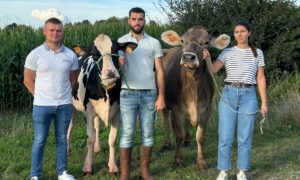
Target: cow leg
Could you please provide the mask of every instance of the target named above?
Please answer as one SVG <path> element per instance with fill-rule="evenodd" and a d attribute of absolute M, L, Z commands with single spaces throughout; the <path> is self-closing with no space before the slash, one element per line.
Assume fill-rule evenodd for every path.
<path fill-rule="evenodd" d="M 95 130 L 93 124 L 93 118 L 95 117 L 95 113 L 92 111 L 92 107 L 88 104 L 87 107 L 87 109 L 85 113 L 86 121 L 87 125 L 86 123 L 87 137 L 88 135 L 87 142 L 88 150 L 84 164 L 84 166 L 82 170 L 84 175 L 91 174 L 92 172 L 92 160 L 93 150 L 95 142 Z"/>
<path fill-rule="evenodd" d="M 197 147 L 198 150 L 197 155 L 197 167 L 200 169 L 205 169 L 206 167 L 206 165 L 204 159 L 203 152 L 204 138 L 206 126 L 207 122 L 209 118 L 210 112 L 210 108 L 207 108 L 209 109 L 205 112 L 204 112 L 202 116 L 201 115 L 200 123 L 198 123 L 196 135 Z"/>
<path fill-rule="evenodd" d="M 189 130 L 191 126 L 189 121 L 187 120 L 186 119 L 184 128 L 185 134 L 183 146 L 186 147 L 191 146 L 191 139 L 190 130 Z"/>
<path fill-rule="evenodd" d="M 109 173 L 111 175 L 116 175 L 117 171 L 118 173 L 118 168 L 116 164 L 115 157 L 115 146 L 117 137 L 117 133 L 119 122 L 120 115 L 118 111 L 117 113 L 112 120 L 109 136 L 108 142 L 109 144 L 109 159 L 108 163 Z M 118 106 L 117 108 L 119 108 Z"/>
<path fill-rule="evenodd" d="M 99 130 L 100 126 L 99 117 L 97 116 L 96 115 L 94 119 L 94 123 L 95 135 L 96 133 L 95 138 L 94 151 L 97 155 L 100 151 L 100 147 L 99 138 Z"/>
<path fill-rule="evenodd" d="M 71 118 L 70 122 L 67 133 L 67 151 L 69 155 L 70 147 L 70 138 L 73 126 L 73 121 Z"/>
<path fill-rule="evenodd" d="M 164 142 L 162 148 L 161 146 L 161 151 L 171 150 L 169 149 L 171 149 L 170 132 L 172 128 L 171 122 L 170 111 L 165 109 L 163 112 L 164 118 L 164 122 L 163 120 L 164 126 Z"/>
<path fill-rule="evenodd" d="M 184 131 L 181 118 L 183 118 L 182 117 L 178 108 L 174 108 L 172 111 L 171 118 L 172 116 L 172 123 L 174 130 L 174 131 L 176 138 L 176 145 L 175 160 L 175 164 L 178 166 L 182 164 L 181 149 L 181 145 L 183 144 L 184 138 Z"/>

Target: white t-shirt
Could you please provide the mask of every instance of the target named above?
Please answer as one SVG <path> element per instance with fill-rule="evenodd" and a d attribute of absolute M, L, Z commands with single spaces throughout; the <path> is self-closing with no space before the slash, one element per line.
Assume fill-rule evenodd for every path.
<path fill-rule="evenodd" d="M 130 89 L 156 89 L 156 85 L 154 68 L 155 58 L 162 57 L 163 54 L 160 42 L 156 39 L 150 36 L 145 33 L 143 37 L 139 42 L 133 37 L 131 32 L 119 38 L 118 42 L 122 43 L 125 42 L 134 42 L 138 44 L 138 46 L 132 53 L 128 54 L 124 54 L 122 51 L 118 53 L 124 55 L 126 60 L 124 75 Z M 128 89 L 123 76 L 122 81 L 122 88 Z"/>
<path fill-rule="evenodd" d="M 45 43 L 32 50 L 29 54 L 26 59 L 24 67 L 28 69 L 32 70 L 36 72 L 35 84 L 34 95 L 34 100 L 33 104 L 41 106 L 54 106 L 72 103 L 71 86 L 70 79 L 70 71 L 78 70 L 78 59 L 75 53 L 71 50 L 63 45 L 62 45 L 60 50 L 56 52 L 53 51 L 47 47 L 46 43 Z"/>
<path fill-rule="evenodd" d="M 227 48 L 223 50 L 217 59 L 223 62 L 225 66 L 227 76 L 225 80 L 223 81 L 228 82 L 240 82 L 248 84 L 257 84 L 256 80 L 256 76 L 258 67 L 265 66 L 264 57 L 263 52 L 259 49 L 257 49 L 257 58 L 255 58 L 251 49 L 251 48 L 242 49 L 235 46 L 233 47 Z"/>

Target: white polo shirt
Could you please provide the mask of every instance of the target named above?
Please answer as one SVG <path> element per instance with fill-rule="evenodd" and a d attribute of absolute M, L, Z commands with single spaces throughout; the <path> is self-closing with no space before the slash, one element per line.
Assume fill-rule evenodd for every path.
<path fill-rule="evenodd" d="M 55 52 L 47 47 L 46 43 L 45 43 L 32 50 L 29 54 L 26 59 L 24 67 L 28 69 L 32 70 L 36 72 L 35 86 L 34 93 L 34 100 L 33 104 L 41 106 L 54 106 L 72 103 L 71 86 L 70 79 L 70 71 L 78 70 L 78 59 L 75 53 L 71 50 L 63 45 L 61 47 L 57 52 Z"/>
<path fill-rule="evenodd" d="M 156 39 L 150 36 L 145 33 L 143 37 L 139 42 L 133 37 L 131 32 L 128 33 L 117 40 L 121 43 L 126 42 L 134 42 L 138 44 L 138 46 L 132 53 L 128 54 L 124 54 L 123 52 L 119 52 L 120 55 L 124 55 L 126 60 L 124 76 L 126 76 L 122 78 L 122 88 L 128 88 L 125 82 L 125 78 L 130 89 L 156 89 L 156 85 L 155 74 L 154 68 L 155 58 L 162 57 L 163 53 L 160 42 Z"/>

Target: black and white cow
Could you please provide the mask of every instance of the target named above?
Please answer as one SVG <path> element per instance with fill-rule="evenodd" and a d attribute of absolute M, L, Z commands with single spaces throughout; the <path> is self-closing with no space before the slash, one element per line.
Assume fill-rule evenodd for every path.
<path fill-rule="evenodd" d="M 106 127 L 110 127 L 109 140 L 108 138 L 109 148 L 109 153 L 108 170 L 110 174 L 114 174 L 119 171 L 115 161 L 115 146 L 120 113 L 119 106 L 119 99 L 121 87 L 120 76 L 117 69 L 118 68 L 117 57 L 118 50 L 121 50 L 125 52 L 130 52 L 136 48 L 137 44 L 129 42 L 120 44 L 116 42 L 112 42 L 109 36 L 101 34 L 94 40 L 94 44 L 85 50 L 80 49 L 80 47 L 73 47 L 79 58 L 80 73 L 72 93 L 73 97 L 73 106 L 79 111 L 84 112 L 86 119 L 87 140 L 88 150 L 83 169 L 83 174 L 88 174 L 92 173 L 92 159 L 93 149 L 96 153 L 100 151 L 99 140 L 99 120 L 103 121 Z M 72 127 L 72 122 L 70 125 L 68 132 L 68 142 L 69 140 L 70 134 Z"/>

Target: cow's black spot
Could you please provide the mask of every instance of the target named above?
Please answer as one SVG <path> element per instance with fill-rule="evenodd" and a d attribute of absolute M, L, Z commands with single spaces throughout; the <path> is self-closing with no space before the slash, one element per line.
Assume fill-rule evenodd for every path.
<path fill-rule="evenodd" d="M 72 90 L 72 95 L 75 100 L 79 100 L 78 97 L 78 92 L 79 84 L 80 83 L 76 82 Z"/>
<path fill-rule="evenodd" d="M 83 78 L 82 81 L 83 79 L 83 84 L 86 89 L 88 80 L 87 78 L 87 74 L 84 74 Z"/>

